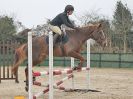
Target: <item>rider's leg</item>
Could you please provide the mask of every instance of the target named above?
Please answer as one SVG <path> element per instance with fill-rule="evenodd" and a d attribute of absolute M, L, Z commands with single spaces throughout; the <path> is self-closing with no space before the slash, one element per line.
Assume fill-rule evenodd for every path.
<path fill-rule="evenodd" d="M 61 27 L 50 25 L 50 29 L 54 32 L 53 35 L 54 35 L 53 38 L 53 46 L 55 47 L 57 39 L 59 36 L 60 34 L 61 36 L 62 32 L 60 28 Z"/>
<path fill-rule="evenodd" d="M 56 44 L 57 39 L 59 36 L 60 35 L 56 33 L 55 35 L 54 33 L 53 40 L 53 46 L 57 45 Z"/>

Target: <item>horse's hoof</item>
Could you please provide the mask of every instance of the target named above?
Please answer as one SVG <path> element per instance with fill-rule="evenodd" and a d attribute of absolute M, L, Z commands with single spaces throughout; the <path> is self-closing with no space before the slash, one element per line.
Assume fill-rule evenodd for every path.
<path fill-rule="evenodd" d="M 80 66 L 78 66 L 77 69 L 79 71 L 81 71 L 82 67 Z"/>
<path fill-rule="evenodd" d="M 16 82 L 17 83 L 19 83 L 18 79 Z"/>
<path fill-rule="evenodd" d="M 28 91 L 28 86 L 26 86 L 25 89 L 25 91 L 29 92 Z"/>
<path fill-rule="evenodd" d="M 33 77 L 33 82 L 36 81 L 36 77 Z"/>
<path fill-rule="evenodd" d="M 77 72 L 81 72 L 82 71 L 80 67 L 79 69 L 78 67 Z"/>
<path fill-rule="evenodd" d="M 78 69 L 77 65 L 76 67 L 73 67 L 72 70 L 77 70 Z"/>

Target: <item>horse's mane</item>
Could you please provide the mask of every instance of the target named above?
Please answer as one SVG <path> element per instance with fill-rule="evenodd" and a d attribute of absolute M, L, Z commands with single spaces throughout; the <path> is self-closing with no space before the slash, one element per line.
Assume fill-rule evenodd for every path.
<path fill-rule="evenodd" d="M 78 27 L 79 29 L 78 30 L 72 29 L 66 29 L 66 33 L 69 35 L 70 34 L 77 33 L 75 34 L 82 32 L 85 32 L 86 30 L 91 28 L 95 26 L 96 25 L 90 24 L 86 24 L 88 25 L 84 25 L 80 27 Z M 80 32 L 79 31 L 80 29 Z"/>
<path fill-rule="evenodd" d="M 90 23 L 90 24 L 85 25 L 81 26 L 81 28 L 90 27 L 95 26 L 95 25 Z"/>
<path fill-rule="evenodd" d="M 79 35 L 86 32 L 87 30 L 87 33 L 90 29 L 90 32 L 92 28 L 93 30 L 96 25 L 97 24 L 95 24 L 86 24 L 88 25 L 84 25 L 80 27 L 78 27 L 79 29 L 78 30 L 72 29 L 66 29 L 65 31 L 68 36 L 73 35 L 78 35 L 79 33 Z M 40 37 L 45 37 L 47 35 L 44 34 Z"/>

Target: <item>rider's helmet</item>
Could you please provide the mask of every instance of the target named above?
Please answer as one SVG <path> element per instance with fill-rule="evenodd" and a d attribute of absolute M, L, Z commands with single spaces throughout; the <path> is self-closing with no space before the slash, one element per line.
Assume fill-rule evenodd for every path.
<path fill-rule="evenodd" d="M 74 7 L 72 5 L 68 5 L 65 7 L 65 11 L 66 13 L 70 11 L 74 11 Z"/>

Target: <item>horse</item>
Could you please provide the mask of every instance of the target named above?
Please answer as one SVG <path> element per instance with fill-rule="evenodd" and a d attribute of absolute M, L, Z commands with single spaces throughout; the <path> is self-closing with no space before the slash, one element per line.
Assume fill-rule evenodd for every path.
<path fill-rule="evenodd" d="M 89 25 L 81 27 L 75 30 L 74 29 L 68 30 L 66 30 L 66 33 L 68 37 L 68 41 L 66 43 L 62 44 L 62 43 L 56 46 L 53 51 L 53 55 L 57 57 L 72 57 L 80 60 L 79 65 L 78 63 L 78 68 L 80 68 L 82 67 L 85 60 L 84 58 L 80 53 L 82 49 L 82 47 L 89 38 L 90 40 L 90 38 L 94 40 L 98 43 L 103 47 L 107 44 L 106 39 L 105 33 L 104 33 L 102 28 L 102 24 L 98 23 L 94 25 Z M 34 37 L 32 41 L 32 45 L 33 57 L 32 56 L 33 62 L 33 66 L 34 66 L 40 63 L 47 58 L 49 54 L 48 50 L 49 50 L 48 44 L 46 38 L 48 37 L 45 35 L 43 35 L 39 37 Z M 25 60 L 27 59 L 28 55 L 28 44 L 26 43 L 22 45 L 15 50 L 15 59 L 12 70 L 12 74 L 16 75 L 18 70 L 19 65 Z M 26 77 L 26 81 L 28 81 L 28 70 L 26 67 L 25 71 Z"/>

